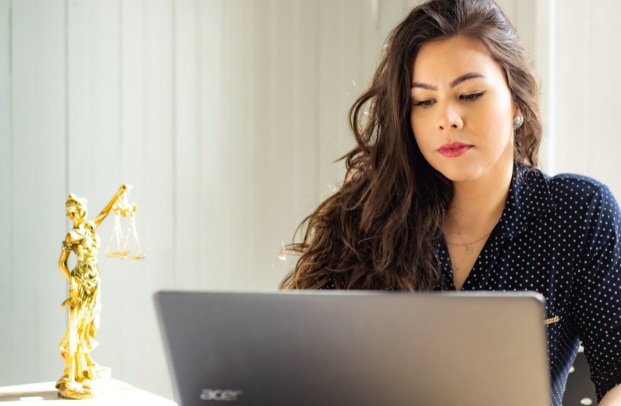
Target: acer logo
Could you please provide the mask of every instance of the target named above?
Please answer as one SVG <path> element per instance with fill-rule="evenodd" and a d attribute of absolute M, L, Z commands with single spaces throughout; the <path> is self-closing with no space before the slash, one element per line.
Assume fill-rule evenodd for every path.
<path fill-rule="evenodd" d="M 203 389 L 199 399 L 209 401 L 235 401 L 244 393 L 240 390 L 218 389 Z"/>

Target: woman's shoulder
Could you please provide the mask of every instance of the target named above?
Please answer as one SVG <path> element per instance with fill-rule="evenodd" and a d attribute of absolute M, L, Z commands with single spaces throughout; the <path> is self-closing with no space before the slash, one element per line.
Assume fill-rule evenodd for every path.
<path fill-rule="evenodd" d="M 608 195 L 612 196 L 611 192 L 607 185 L 592 177 L 575 173 L 561 173 L 553 175 L 548 175 L 541 170 L 536 168 L 525 168 L 525 178 L 532 181 L 545 184 L 555 198 L 561 198 L 566 197 L 570 198 L 575 197 L 585 198 Z"/>
<path fill-rule="evenodd" d="M 542 183 L 548 191 L 552 204 L 563 211 L 570 209 L 574 211 L 582 212 L 586 210 L 590 211 L 604 206 L 609 208 L 618 207 L 618 203 L 608 186 L 593 177 L 575 173 L 560 173 L 552 176 L 548 175 L 537 169 L 533 169 L 528 176 Z"/>
<path fill-rule="evenodd" d="M 578 192 L 585 191 L 595 191 L 607 189 L 606 185 L 594 178 L 585 175 L 574 173 L 560 173 L 549 177 L 551 184 L 556 187 L 574 190 Z"/>
<path fill-rule="evenodd" d="M 619 212 L 617 201 L 608 187 L 598 180 L 588 176 L 574 173 L 561 173 L 551 176 L 538 169 L 520 164 L 517 167 L 514 189 L 516 200 L 526 202 L 525 207 L 539 215 L 548 215 L 555 213 L 563 218 L 569 215 L 584 218 L 589 218 L 599 212 Z"/>
<path fill-rule="evenodd" d="M 572 173 L 561 173 L 554 176 L 550 177 L 550 182 L 551 190 L 557 201 L 565 201 L 569 203 L 576 203 L 582 201 L 591 205 L 594 201 L 600 202 L 616 202 L 611 190 L 603 183 L 591 177 L 584 175 Z"/>

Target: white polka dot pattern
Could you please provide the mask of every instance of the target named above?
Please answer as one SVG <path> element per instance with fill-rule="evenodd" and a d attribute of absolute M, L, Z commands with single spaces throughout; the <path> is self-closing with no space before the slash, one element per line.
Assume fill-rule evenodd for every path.
<path fill-rule="evenodd" d="M 621 382 L 621 292 L 619 288 L 621 284 L 621 210 L 608 188 L 595 180 L 583 176 L 566 174 L 549 177 L 539 171 L 517 164 L 505 208 L 501 218 L 488 240 L 464 285 L 462 290 L 535 291 L 545 295 L 547 318 L 559 320 L 548 325 L 548 352 L 551 376 L 553 404 L 560 406 L 568 374 L 581 340 L 591 371 L 591 375 L 599 399 L 610 389 Z M 448 289 L 454 289 L 450 260 L 445 242 L 438 244 L 438 252 Z"/>

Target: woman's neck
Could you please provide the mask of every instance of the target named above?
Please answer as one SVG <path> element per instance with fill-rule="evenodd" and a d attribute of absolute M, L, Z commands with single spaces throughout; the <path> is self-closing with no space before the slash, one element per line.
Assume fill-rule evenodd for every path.
<path fill-rule="evenodd" d="M 484 176 L 474 181 L 454 183 L 454 195 L 445 219 L 444 225 L 445 233 L 448 239 L 454 239 L 458 235 L 461 240 L 470 241 L 478 239 L 491 232 L 502 215 L 511 181 L 513 170 L 513 166 L 502 171 L 497 171 L 488 176 Z"/>

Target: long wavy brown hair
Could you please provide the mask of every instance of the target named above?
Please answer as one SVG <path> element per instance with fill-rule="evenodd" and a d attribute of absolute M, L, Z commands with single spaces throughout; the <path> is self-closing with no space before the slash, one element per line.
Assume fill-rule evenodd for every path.
<path fill-rule="evenodd" d="M 486 45 L 495 61 L 503 68 L 514 101 L 525 118 L 524 123 L 515 133 L 515 160 L 536 167 L 542 130 L 538 104 L 539 88 L 528 54 L 512 26 L 496 3 L 491 0 L 431 0 L 414 8 L 388 36 L 384 52 L 369 89 L 358 98 L 349 111 L 350 125 L 357 145 L 345 155 L 346 175 L 339 190 L 320 204 L 300 225 L 288 250 L 300 256 L 295 267 L 280 284 L 283 289 L 318 289 L 332 281 L 337 289 L 367 289 L 421 291 L 443 289 L 443 283 L 435 247 L 441 237 L 444 217 L 453 195 L 452 183 L 429 165 L 417 146 L 410 123 L 411 98 L 410 87 L 414 60 L 422 45 L 460 35 L 476 39 Z"/>

